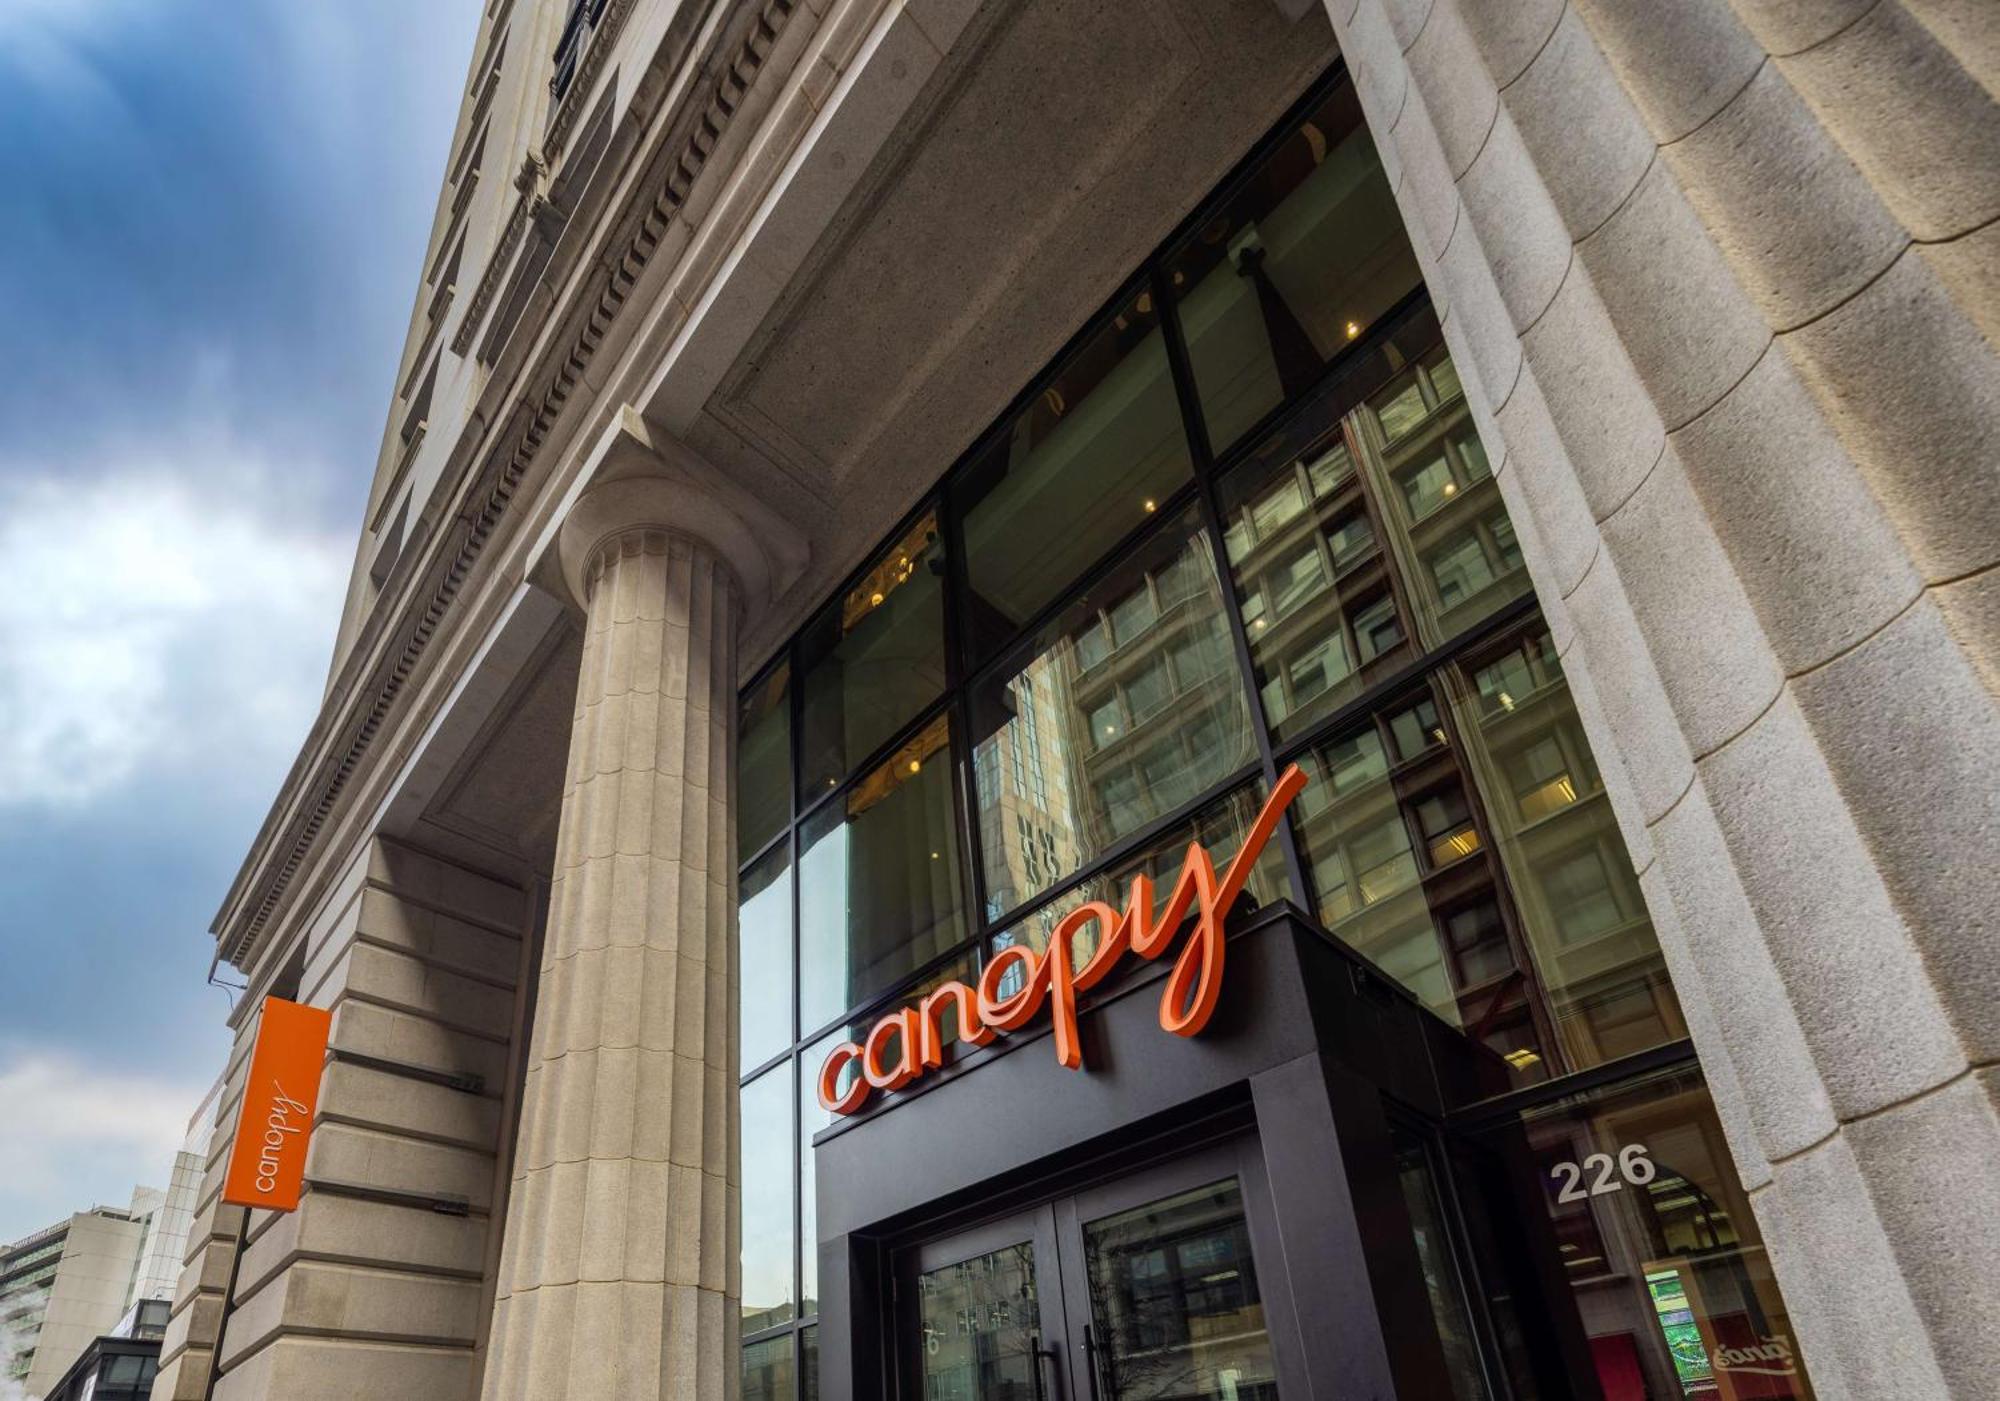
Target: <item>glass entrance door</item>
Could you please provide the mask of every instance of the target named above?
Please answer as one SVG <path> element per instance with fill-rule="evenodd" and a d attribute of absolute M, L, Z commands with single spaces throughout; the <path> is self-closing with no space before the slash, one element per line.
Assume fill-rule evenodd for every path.
<path fill-rule="evenodd" d="M 925 1401 L 1277 1401 L 1280 1367 L 1257 1273 L 1254 1236 L 1269 1236 L 1254 1177 L 1247 1191 L 1237 1151 L 1229 1148 L 1148 1170 L 909 1253 L 898 1281 L 915 1299 L 899 1316 L 908 1330 L 905 1395 Z"/>

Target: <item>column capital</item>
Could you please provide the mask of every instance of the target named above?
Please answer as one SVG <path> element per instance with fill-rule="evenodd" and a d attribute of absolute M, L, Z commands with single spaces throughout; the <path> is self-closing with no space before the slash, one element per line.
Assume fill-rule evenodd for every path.
<path fill-rule="evenodd" d="M 745 614 L 753 615 L 782 593 L 802 575 L 809 554 L 805 536 L 783 516 L 684 445 L 646 421 L 638 409 L 624 405 L 589 454 L 570 492 L 555 538 L 542 546 L 545 557 L 552 550 L 571 601 L 585 607 L 588 563 L 603 544 L 634 531 L 652 530 L 684 535 L 707 546 L 726 567 L 741 592 Z"/>

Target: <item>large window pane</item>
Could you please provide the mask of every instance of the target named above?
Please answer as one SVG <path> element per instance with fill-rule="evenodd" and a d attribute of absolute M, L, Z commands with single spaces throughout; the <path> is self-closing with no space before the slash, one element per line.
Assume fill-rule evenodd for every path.
<path fill-rule="evenodd" d="M 1495 1087 L 1544 1078 L 1550 1069 L 1532 1011 L 1532 986 L 1514 951 L 1507 899 L 1470 808 L 1470 790 L 1431 692 L 1424 688 L 1336 735 L 1316 742 L 1300 761 L 1311 780 L 1293 807 L 1296 835 L 1320 918 L 1333 933 L 1400 983 L 1440 1018 L 1465 1030 L 1491 1052 L 1490 1073 Z"/>
<path fill-rule="evenodd" d="M 1525 936 L 1568 1068 L 1578 1069 L 1684 1036 L 1687 1032 L 1624 843 L 1548 633 L 1538 626 L 1473 657 L 1453 673 L 1453 702 L 1501 861 L 1512 886 Z"/>
<path fill-rule="evenodd" d="M 1335 355 L 1421 282 L 1388 182 L 1366 131 L 1351 84 L 1344 84 L 1312 113 L 1168 261 L 1209 440 L 1218 455 L 1274 407 L 1308 389 Z"/>
<path fill-rule="evenodd" d="M 966 629 L 978 654 L 986 655 L 1061 593 L 1189 478 L 1191 468 L 1182 420 L 1170 379 L 1157 310 L 1149 292 L 1141 292 L 1117 311 L 1110 323 L 1079 350 L 973 463 L 954 493 L 963 512 L 968 590 Z"/>
<path fill-rule="evenodd" d="M 1235 665 L 1212 551 L 1192 511 L 1153 538 L 1040 632 L 1023 641 L 973 694 L 975 774 L 988 917 L 996 917 L 1061 880 L 1129 834 L 1199 796 L 1252 761 L 1256 753 L 1247 698 Z"/>
<path fill-rule="evenodd" d="M 792 1063 L 786 1062 L 741 1089 L 742 1187 L 742 1327 L 746 1333 L 787 1321 L 793 1316 L 793 1182 Z"/>
<path fill-rule="evenodd" d="M 751 1069 L 790 1046 L 795 1038 L 792 1023 L 792 890 L 788 851 L 782 845 L 742 876 L 739 893 L 739 939 L 741 976 L 739 989 L 741 1065 Z"/>
<path fill-rule="evenodd" d="M 965 938 L 947 720 L 941 716 L 894 755 L 807 818 L 800 833 L 801 1022 L 807 1029 L 820 1026 L 883 990 Z"/>
<path fill-rule="evenodd" d="M 1101 901 L 1123 911 L 1132 877 L 1143 874 L 1154 878 L 1156 911 L 1163 909 L 1179 876 L 1189 842 L 1200 843 L 1214 858 L 1218 871 L 1234 856 L 1266 796 L 1260 779 L 1220 798 L 1188 823 L 1167 832 L 1115 868 L 1076 885 L 1012 927 L 991 937 L 992 951 L 1023 942 L 1040 953 L 1061 917 L 1089 900 Z M 1288 894 L 1281 847 L 1275 840 L 1266 846 L 1243 889 L 1237 908 L 1256 908 Z M 1102 930 L 1095 926 L 1075 937 L 1075 960 L 1080 966 L 1094 951 Z M 1026 975 L 1018 967 L 1002 980 L 1003 995 L 1011 995 Z"/>
<path fill-rule="evenodd" d="M 793 1380 L 793 1338 L 789 1334 L 744 1346 L 741 1358 L 742 1386 L 741 1401 L 794 1401 Z"/>
<path fill-rule="evenodd" d="M 1347 418 L 1347 436 L 1356 451 L 1416 623 L 1418 638 L 1425 650 L 1440 645 L 1531 589 L 1522 555 L 1460 389 L 1458 377 L 1441 345 L 1433 347 Z"/>
<path fill-rule="evenodd" d="M 1267 722 L 1280 739 L 1302 732 L 1412 657 L 1376 521 L 1339 420 L 1322 418 L 1322 431 L 1306 440 L 1303 451 L 1281 460 L 1254 459 L 1226 478 L 1218 493 L 1235 596 L 1244 621 Z M 1273 501 L 1291 503 L 1282 512 L 1270 509 Z"/>
<path fill-rule="evenodd" d="M 748 857 L 762 848 L 791 818 L 790 771 L 789 667 L 781 663 L 764 679 L 741 695 L 739 706 L 736 791 L 739 858 Z"/>
<path fill-rule="evenodd" d="M 833 786 L 941 694 L 945 683 L 942 588 L 944 557 L 935 514 L 929 512 L 873 562 L 856 585 L 821 612 L 800 638 L 804 695 L 801 792 L 806 802 Z"/>

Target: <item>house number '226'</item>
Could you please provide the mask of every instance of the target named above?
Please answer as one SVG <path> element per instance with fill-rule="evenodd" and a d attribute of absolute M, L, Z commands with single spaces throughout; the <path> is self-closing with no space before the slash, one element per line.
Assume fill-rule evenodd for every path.
<path fill-rule="evenodd" d="M 1551 1169 L 1551 1177 L 1562 1184 L 1557 1195 L 1557 1202 L 1568 1203 L 1619 1190 L 1626 1184 L 1643 1187 L 1657 1177 L 1657 1168 L 1644 1144 L 1634 1143 L 1621 1148 L 1615 1157 L 1603 1152 L 1588 1154 L 1581 1163 L 1570 1161 L 1555 1163 Z M 1591 1179 L 1587 1188 L 1583 1185 L 1587 1176 Z"/>

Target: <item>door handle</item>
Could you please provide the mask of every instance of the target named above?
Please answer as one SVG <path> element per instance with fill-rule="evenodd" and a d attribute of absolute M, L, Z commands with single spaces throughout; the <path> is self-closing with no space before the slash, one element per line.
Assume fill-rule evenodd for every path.
<path fill-rule="evenodd" d="M 1083 1332 L 1083 1346 L 1085 1353 L 1085 1372 L 1088 1380 L 1091 1401 L 1101 1401 L 1100 1388 L 1100 1358 L 1090 1325 L 1085 1325 Z"/>
<path fill-rule="evenodd" d="M 1031 1363 L 1034 1401 L 1050 1401 L 1049 1394 L 1044 1382 L 1043 1367 L 1045 1361 L 1053 1361 L 1057 1356 L 1056 1348 L 1043 1348 L 1041 1336 L 1031 1334 Z"/>

